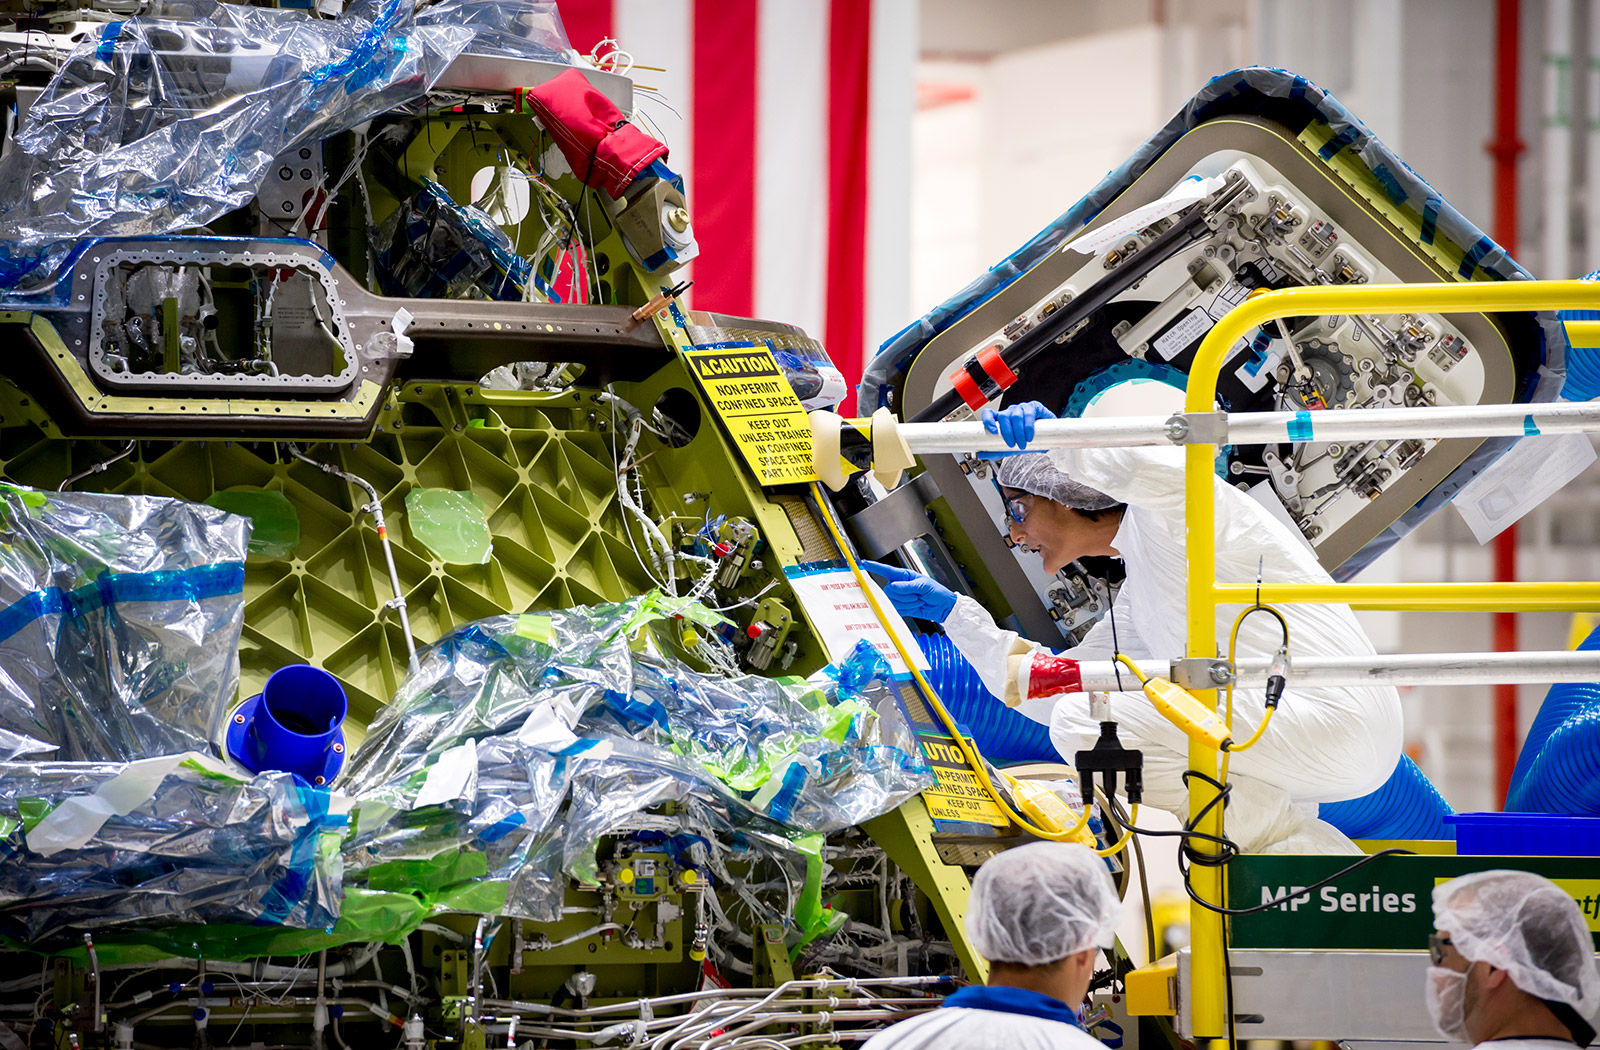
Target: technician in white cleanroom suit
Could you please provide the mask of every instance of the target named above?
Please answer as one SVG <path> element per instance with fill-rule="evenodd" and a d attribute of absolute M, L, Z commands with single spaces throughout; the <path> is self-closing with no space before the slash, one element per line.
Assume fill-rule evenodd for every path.
<path fill-rule="evenodd" d="M 1103 860 L 1080 844 L 1036 842 L 1002 852 L 982 864 L 972 884 L 964 926 L 975 951 L 991 963 L 987 986 L 966 986 L 946 998 L 940 1007 L 894 1025 L 865 1042 L 862 1050 L 1062 1050 L 1074 1047 L 1104 1049 L 1104 1045 L 1082 1029 L 1080 1014 L 1095 967 L 1097 949 L 1111 946 L 1122 909 Z"/>
<path fill-rule="evenodd" d="M 1006 494 L 1013 542 L 1040 554 L 1047 572 L 1057 572 L 1081 555 L 1120 556 L 1127 575 L 1112 608 L 1119 648 L 1150 674 L 1152 665 L 1186 655 L 1186 582 L 1184 470 L 1181 448 L 1084 448 L 1012 456 L 999 460 L 998 480 Z M 1348 839 L 1316 817 L 1316 803 L 1357 798 L 1379 788 L 1394 771 L 1401 752 L 1403 729 L 1398 695 L 1391 687 L 1319 687 L 1292 679 L 1267 730 L 1255 746 L 1233 754 L 1230 765 L 1231 798 L 1226 811 L 1227 836 L 1248 852 L 1355 852 Z M 1018 697 L 1012 657 L 1028 657 L 1042 647 L 1000 627 L 973 598 L 955 595 L 926 577 L 890 569 L 885 593 L 902 613 L 939 622 L 994 695 L 1050 727 L 1053 745 L 1068 760 L 1097 740 L 1100 729 L 1082 693 L 1029 701 Z M 1250 496 L 1215 478 L 1217 579 L 1227 582 L 1253 582 L 1259 571 L 1272 583 L 1331 583 L 1310 549 Z M 1130 676 L 1130 691 L 1111 694 L 1111 708 L 1124 745 L 1144 751 L 1144 802 L 1187 817 L 1187 737 L 1144 698 Z M 1290 627 L 1290 659 L 1313 656 L 1364 656 L 1375 652 L 1347 605 L 1290 604 L 1279 607 Z M 983 414 L 986 429 L 1025 449 L 1037 418 L 1053 418 L 1046 406 L 1033 402 Z M 1282 644 L 1279 623 L 1265 612 L 1248 617 L 1239 635 L 1238 658 L 1270 658 Z M 1264 690 L 1239 688 L 1234 693 L 1234 740 L 1247 740 L 1264 716 Z M 1113 658 L 1113 617 L 1098 621 L 1081 643 L 1059 655 L 1083 661 Z M 1217 610 L 1217 638 L 1224 647 L 1240 605 Z"/>
<path fill-rule="evenodd" d="M 1522 871 L 1492 870 L 1467 875 L 1435 886 L 1432 896 L 1436 931 L 1430 941 L 1431 967 L 1427 971 L 1425 1001 L 1431 1018 L 1444 1039 L 1502 1050 L 1556 1050 L 1589 1046 L 1595 1035 L 1593 1022 L 1600 1007 L 1600 975 L 1596 969 L 1592 934 L 1570 891 L 1541 876 Z"/>

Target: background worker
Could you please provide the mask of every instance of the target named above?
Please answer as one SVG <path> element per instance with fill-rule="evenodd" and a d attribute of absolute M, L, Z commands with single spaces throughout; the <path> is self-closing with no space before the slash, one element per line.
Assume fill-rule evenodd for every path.
<path fill-rule="evenodd" d="M 1426 1004 L 1436 1028 L 1446 1039 L 1477 1045 L 1492 1043 L 1496 1050 L 1552 1050 L 1555 1042 L 1587 1047 L 1596 1035 L 1592 1023 L 1600 1003 L 1600 976 L 1595 967 L 1593 937 L 1571 894 L 1546 878 L 1524 871 L 1492 870 L 1467 875 L 1434 887 L 1433 904 L 1436 932 L 1431 939 Z"/>
<path fill-rule="evenodd" d="M 991 963 L 988 984 L 964 987 L 945 999 L 941 1008 L 897 1024 L 867 1040 L 862 1050 L 1061 1050 L 1072 1047 L 1103 1048 L 1103 1044 L 1082 1029 L 1079 1011 L 1086 997 L 1099 949 L 1111 947 L 1122 909 L 1104 862 L 1086 847 L 1077 844 L 1038 842 L 1008 850 L 984 862 L 974 879 L 964 925 L 975 951 Z"/>
<path fill-rule="evenodd" d="M 1077 646 L 1060 651 L 1068 659 L 1110 660 L 1118 650 L 1142 666 L 1187 654 L 1185 487 L 1181 449 L 1087 448 L 1008 456 L 997 465 L 1013 543 L 1038 554 L 1051 574 L 1083 555 L 1116 555 L 1127 573 L 1111 610 Z M 1246 852 L 1357 852 L 1348 839 L 1316 816 L 1316 804 L 1359 797 L 1379 788 L 1396 768 L 1404 734 L 1397 691 L 1387 686 L 1320 687 L 1295 681 L 1283 696 L 1271 724 L 1258 744 L 1231 759 L 1227 835 Z M 1077 750 L 1091 748 L 1100 730 L 1082 693 L 1031 700 L 1017 695 L 1016 664 L 1048 649 L 1001 628 L 974 598 L 958 596 L 926 577 L 874 563 L 868 567 L 889 581 L 884 592 L 902 613 L 939 623 L 993 694 L 1050 728 L 1052 743 L 1070 761 Z M 1219 579 L 1234 582 L 1261 578 L 1272 583 L 1332 583 L 1308 545 L 1250 496 L 1216 478 L 1216 562 Z M 1187 737 L 1152 706 L 1129 671 L 1129 691 L 1111 694 L 1112 714 L 1125 745 L 1145 752 L 1144 803 L 1187 817 Z M 1294 604 L 1280 610 L 1289 627 L 1291 656 L 1371 656 L 1375 651 L 1347 605 Z M 1032 402 L 983 415 L 985 427 L 1019 450 L 1033 440 L 1035 420 L 1054 417 L 1044 405 Z M 1247 617 L 1239 633 L 1238 659 L 1269 659 L 1284 644 L 1279 621 L 1264 612 Z M 1247 740 L 1265 716 L 1265 690 L 1240 688 L 1234 691 L 1234 740 Z M 1240 605 L 1217 608 L 1216 635 L 1225 644 Z"/>

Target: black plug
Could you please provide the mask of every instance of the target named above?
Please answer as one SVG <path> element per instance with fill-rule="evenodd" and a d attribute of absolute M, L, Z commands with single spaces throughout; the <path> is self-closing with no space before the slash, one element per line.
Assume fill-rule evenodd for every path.
<path fill-rule="evenodd" d="M 1126 793 L 1130 804 L 1137 803 L 1142 795 L 1142 754 L 1139 750 L 1123 748 L 1117 734 L 1117 722 L 1102 721 L 1100 737 L 1092 749 L 1076 753 L 1074 761 L 1080 776 L 1080 787 L 1085 804 L 1093 803 L 1094 774 L 1098 772 L 1108 800 L 1115 795 L 1119 772 L 1126 775 Z"/>
<path fill-rule="evenodd" d="M 1287 646 L 1278 650 L 1269 665 L 1265 697 L 1265 707 L 1272 708 L 1277 706 L 1286 688 L 1286 678 L 1289 668 Z"/>

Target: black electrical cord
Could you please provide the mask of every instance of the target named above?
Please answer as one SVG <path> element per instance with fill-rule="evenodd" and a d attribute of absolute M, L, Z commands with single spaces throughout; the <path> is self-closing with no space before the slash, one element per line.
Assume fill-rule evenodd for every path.
<path fill-rule="evenodd" d="M 1189 769 L 1183 774 L 1186 786 L 1190 777 L 1198 778 L 1220 789 L 1218 794 L 1180 830 L 1165 830 L 1141 828 L 1131 824 L 1121 810 L 1120 804 L 1113 800 L 1112 805 L 1117 811 L 1119 822 L 1136 835 L 1155 837 L 1176 837 L 1185 839 L 1179 854 L 1179 867 L 1186 891 L 1192 900 L 1207 910 L 1230 917 L 1253 914 L 1284 905 L 1299 897 L 1330 884 L 1385 856 L 1410 855 L 1413 851 L 1400 848 L 1389 848 L 1370 854 L 1317 882 L 1278 898 L 1245 908 L 1227 908 L 1205 900 L 1193 889 L 1189 874 L 1191 865 L 1220 867 L 1240 854 L 1237 845 L 1225 837 L 1199 832 L 1195 829 L 1200 820 L 1231 793 L 1231 785 L 1221 786 L 1216 779 Z M 1199 840 L 1216 845 L 1219 851 L 1214 854 L 1199 853 L 1190 846 L 1190 840 Z"/>

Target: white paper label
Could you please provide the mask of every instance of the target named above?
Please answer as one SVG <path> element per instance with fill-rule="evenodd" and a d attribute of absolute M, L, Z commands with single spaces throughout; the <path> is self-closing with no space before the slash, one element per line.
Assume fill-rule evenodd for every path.
<path fill-rule="evenodd" d="M 1564 434 L 1525 437 L 1457 494 L 1453 504 L 1480 544 L 1486 543 L 1574 479 L 1596 460 L 1596 452 L 1587 434 Z"/>
<path fill-rule="evenodd" d="M 789 566 L 786 570 L 794 593 L 812 624 L 821 636 L 831 660 L 837 663 L 848 658 L 860 641 L 867 640 L 884 656 L 893 674 L 900 675 L 909 673 L 889 636 L 848 567 L 805 570 Z M 919 670 L 927 670 L 929 666 L 911 632 L 877 584 L 868 577 L 875 599 L 891 621 L 890 625 L 907 647 Z"/>
<path fill-rule="evenodd" d="M 1164 360 L 1170 359 L 1184 349 L 1210 329 L 1214 323 L 1212 318 L 1206 311 L 1199 308 L 1193 308 L 1180 320 L 1152 343 L 1152 348 Z"/>

